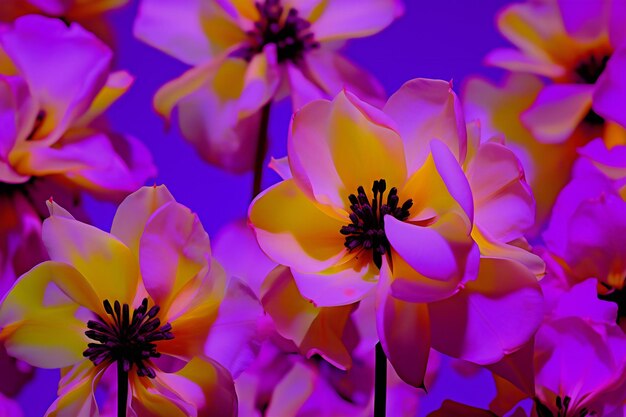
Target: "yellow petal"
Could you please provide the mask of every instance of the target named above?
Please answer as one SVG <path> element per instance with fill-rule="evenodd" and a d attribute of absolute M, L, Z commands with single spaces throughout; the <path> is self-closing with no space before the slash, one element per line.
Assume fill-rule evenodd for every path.
<path fill-rule="evenodd" d="M 84 360 L 82 353 L 87 347 L 88 340 L 84 333 L 87 329 L 84 318 L 85 310 L 80 309 L 81 305 L 100 310 L 99 301 L 93 290 L 79 272 L 70 266 L 54 262 L 44 262 L 21 277 L 7 295 L 0 309 L 0 325 L 3 329 L 0 338 L 4 340 L 8 353 L 37 367 L 56 368 L 68 366 Z"/>
<path fill-rule="evenodd" d="M 111 235 L 92 226 L 67 218 L 53 215 L 44 221 L 42 233 L 43 240 L 52 260 L 65 263 L 74 266 L 84 277 L 94 290 L 100 300 L 107 300 L 131 304 L 135 295 L 138 283 L 139 271 L 137 260 L 126 246 Z"/>
<path fill-rule="evenodd" d="M 81 116 L 73 125 L 73 127 L 82 127 L 86 126 L 103 113 L 129 89 L 135 79 L 127 71 L 117 71 L 110 74 L 105 85 L 96 96 L 90 106 L 86 113 Z"/>

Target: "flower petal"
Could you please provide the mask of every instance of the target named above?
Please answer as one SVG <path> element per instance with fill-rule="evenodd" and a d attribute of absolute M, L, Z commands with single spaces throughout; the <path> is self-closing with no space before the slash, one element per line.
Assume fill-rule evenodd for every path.
<path fill-rule="evenodd" d="M 310 300 L 318 307 L 328 307 L 348 305 L 361 300 L 367 296 L 377 285 L 378 270 L 374 265 L 370 257 L 364 256 L 360 260 L 357 256 L 346 262 L 322 272 L 307 274 L 292 270 L 294 278 L 302 296 Z"/>
<path fill-rule="evenodd" d="M 321 49 L 309 51 L 306 57 L 306 63 L 307 67 L 310 71 L 310 76 L 315 80 L 317 85 L 321 86 L 327 94 L 334 95 L 341 91 L 344 88 L 371 104 L 382 107 L 386 95 L 384 88 L 375 77 L 346 58 L 334 51 L 328 51 Z"/>
<path fill-rule="evenodd" d="M 451 83 L 440 80 L 420 79 L 415 79 L 406 83 L 395 93 L 390 97 L 384 108 L 385 113 L 391 116 L 397 124 L 405 145 L 407 161 L 409 172 L 415 171 L 423 164 L 431 150 L 430 143 L 432 139 L 438 139 L 447 145 L 458 161 L 463 161 L 467 150 L 467 137 L 464 117 L 460 102 L 452 89 Z M 417 113 L 414 109 L 421 109 Z"/>
<path fill-rule="evenodd" d="M 47 136 L 46 143 L 54 143 L 70 124 L 86 111 L 97 94 L 105 84 L 112 57 L 110 49 L 93 35 L 74 23 L 68 28 L 61 20 L 32 15 L 18 19 L 14 25 L 14 29 L 3 34 L 1 41 L 5 51 L 27 81 L 31 91 L 38 99 L 42 110 L 47 114 L 42 126 L 39 130 L 42 137 Z M 68 67 L 67 62 L 73 62 Z"/>
<path fill-rule="evenodd" d="M 105 85 L 96 96 L 88 109 L 73 125 L 73 127 L 82 126 L 86 126 L 102 114 L 115 102 L 124 94 L 125 94 L 132 85 L 134 81 L 134 77 L 126 71 L 115 71 L 109 75 Z"/>
<path fill-rule="evenodd" d="M 201 273 L 209 267 L 211 258 L 211 250 L 209 238 L 196 214 L 192 213 L 188 208 L 176 202 L 169 202 L 157 209 L 147 221 L 139 245 L 139 258 L 143 283 L 146 289 L 156 304 L 160 306 L 165 315 L 174 299 L 183 288 L 193 280 L 201 280 L 205 274 Z"/>
<path fill-rule="evenodd" d="M 213 56 L 215 47 L 209 41 L 207 34 L 203 28 L 202 1 L 198 0 L 142 0 L 134 23 L 133 32 L 134 36 L 146 43 L 190 65 L 197 64 Z M 224 17 L 211 23 L 215 24 L 222 23 L 219 29 L 231 31 L 237 28 Z M 165 26 L 169 30 L 162 30 Z"/>
<path fill-rule="evenodd" d="M 353 364 L 350 354 L 342 341 L 342 335 L 349 316 L 352 311 L 352 306 L 330 307 L 320 308 L 303 298 L 299 291 L 291 272 L 286 267 L 277 267 L 268 277 L 264 284 L 262 299 L 264 309 L 271 316 L 275 326 L 280 335 L 293 341 L 300 349 L 303 355 L 310 357 L 314 354 L 318 354 L 335 366 L 344 370 L 348 369 Z"/>
<path fill-rule="evenodd" d="M 397 0 L 372 0 L 365 3 L 355 0 L 345 0 L 340 2 L 325 2 L 319 17 L 312 22 L 311 30 L 315 35 L 315 39 L 322 42 L 369 36 L 382 30 L 390 24 L 403 13 L 403 4 Z"/>
<path fill-rule="evenodd" d="M 594 41 L 601 37 L 606 35 L 606 29 L 608 26 L 610 11 L 612 2 L 604 0 L 588 3 L 588 4 L 563 0 L 558 0 L 558 4 L 564 27 L 569 35 L 581 43 L 585 41 Z"/>
<path fill-rule="evenodd" d="M 480 364 L 487 364 L 497 362 L 505 355 L 513 352 L 525 344 L 535 332 L 543 318 L 543 297 L 535 276 L 526 268 L 517 262 L 508 260 L 483 258 L 481 261 L 479 275 L 476 281 L 468 282 L 465 288 L 452 297 L 429 305 L 432 327 L 432 343 L 434 348 L 445 354 Z"/>
<path fill-rule="evenodd" d="M 593 97 L 593 109 L 601 116 L 608 120 L 619 123 L 621 126 L 626 127 L 626 111 L 622 105 L 626 97 L 626 82 L 623 75 L 626 70 L 626 44 L 613 53 L 604 71 L 597 82 Z"/>
<path fill-rule="evenodd" d="M 513 72 L 528 73 L 554 78 L 562 76 L 566 73 L 566 69 L 561 65 L 554 63 L 542 56 L 534 56 L 518 50 L 509 48 L 497 48 L 489 53 L 484 60 L 486 64 L 502 68 Z"/>
<path fill-rule="evenodd" d="M 111 235 L 96 228 L 78 221 L 52 214 L 43 224 L 42 236 L 50 257 L 54 261 L 66 263 L 75 267 L 92 287 L 100 300 L 118 301 L 123 304 L 132 304 L 138 284 L 139 270 L 137 260 L 126 246 Z"/>
<path fill-rule="evenodd" d="M 348 196 L 356 192 L 359 185 L 369 189 L 374 180 L 384 178 L 390 186 L 400 186 L 405 180 L 404 153 L 401 139 L 391 126 L 393 122 L 381 111 L 363 102 L 349 92 L 342 91 L 331 101 L 316 101 L 306 106 L 294 115 L 291 132 L 288 142 L 288 153 L 291 170 L 297 183 L 320 203 L 340 208 L 349 206 Z"/>
<path fill-rule="evenodd" d="M 119 205 L 112 223 L 111 234 L 121 240 L 138 258 L 139 254 L 139 246 L 140 238 L 143 232 L 148 219 L 153 215 L 155 211 L 167 203 L 175 201 L 173 197 L 165 185 L 143 187 L 131 194 Z"/>
<path fill-rule="evenodd" d="M 90 361 L 87 360 L 76 366 L 66 375 L 60 380 L 59 396 L 46 412 L 45 417 L 64 417 L 68 416 L 95 417 L 99 417 L 98 407 L 95 394 L 97 385 L 102 377 L 105 368 L 99 367 L 94 367 Z"/>
<path fill-rule="evenodd" d="M 87 347 L 88 340 L 84 333 L 86 329 L 85 321 L 77 318 L 77 312 L 81 306 L 86 306 L 99 314 L 102 310 L 97 296 L 81 274 L 69 265 L 53 262 L 44 262 L 33 269 L 19 279 L 3 301 L 0 311 L 0 325 L 3 329 L 1 335 L 8 353 L 37 367 L 52 368 L 61 368 L 85 360 L 82 353 Z"/>
<path fill-rule="evenodd" d="M 381 297 L 381 302 L 377 308 L 377 325 L 381 343 L 389 361 L 400 378 L 405 382 L 417 388 L 423 388 L 425 375 L 430 351 L 430 322 L 427 304 L 419 303 L 411 303 L 396 299 L 388 292 Z"/>
<path fill-rule="evenodd" d="M 158 371 L 155 381 L 145 381 L 146 378 L 132 378 L 133 396 L 130 408 L 139 416 L 166 417 L 183 417 L 191 415 L 199 417 L 235 417 L 237 413 L 237 401 L 232 378 L 226 369 L 216 362 L 196 357 L 189 362 L 178 372 L 170 374 Z"/>
<path fill-rule="evenodd" d="M 590 85 L 568 84 L 552 84 L 544 87 L 531 107 L 521 115 L 521 120 L 541 143 L 557 143 L 565 141 L 572 133 L 590 109 L 594 87 Z"/>
<path fill-rule="evenodd" d="M 324 270 L 337 262 L 345 254 L 344 237 L 339 232 L 344 223 L 328 215 L 320 209 L 319 205 L 308 199 L 292 180 L 287 180 L 273 186 L 262 193 L 254 200 L 250 208 L 249 217 L 260 246 L 265 253 L 277 263 L 289 266 L 297 270 L 314 272 Z"/>
<path fill-rule="evenodd" d="M 467 171 L 467 175 L 474 198 L 475 208 L 475 219 L 476 225 L 488 231 L 491 236 L 503 242 L 509 242 L 521 237 L 533 225 L 535 213 L 535 202 L 530 188 L 526 182 L 523 169 L 519 160 L 511 150 L 499 143 L 485 143 L 479 147 L 475 157 Z"/>

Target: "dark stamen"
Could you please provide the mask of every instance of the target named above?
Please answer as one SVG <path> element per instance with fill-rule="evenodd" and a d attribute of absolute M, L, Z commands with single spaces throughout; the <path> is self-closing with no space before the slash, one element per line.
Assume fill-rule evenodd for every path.
<path fill-rule="evenodd" d="M 610 56 L 606 55 L 597 56 L 593 53 L 585 60 L 581 61 L 574 71 L 577 77 L 577 82 L 585 84 L 595 84 L 605 69 Z"/>
<path fill-rule="evenodd" d="M 384 230 L 384 215 L 390 215 L 401 221 L 406 220 L 409 216 L 409 210 L 413 204 L 411 199 L 407 200 L 399 207 L 399 198 L 395 187 L 391 188 L 388 193 L 386 203 L 383 203 L 386 189 L 386 182 L 383 178 L 374 182 L 372 188 L 373 196 L 371 203 L 362 185 L 358 187 L 357 194 L 351 194 L 348 198 L 351 212 L 349 216 L 351 223 L 341 228 L 340 233 L 346 236 L 344 246 L 350 251 L 360 247 L 368 250 L 372 250 L 374 263 L 380 269 L 382 262 L 382 256 L 389 252 L 390 246 Z"/>
<path fill-rule="evenodd" d="M 134 366 L 138 375 L 154 378 L 155 374 L 149 358 L 159 358 L 160 354 L 157 349 L 156 341 L 173 339 L 172 326 L 168 323 L 162 326 L 160 320 L 156 316 L 160 310 L 158 306 L 154 306 L 147 312 L 148 300 L 144 298 L 140 306 L 133 311 L 131 319 L 130 308 L 128 304 L 121 305 L 117 300 L 112 306 L 108 299 L 104 301 L 103 305 L 106 312 L 112 319 L 106 320 L 99 316 L 87 323 L 88 329 L 85 333 L 87 337 L 99 343 L 89 343 L 87 349 L 83 352 L 83 356 L 88 357 L 95 365 L 118 362 L 125 373 L 129 372 Z"/>
<path fill-rule="evenodd" d="M 249 62 L 257 54 L 263 51 L 264 47 L 269 44 L 275 44 L 277 49 L 277 56 L 278 62 L 291 61 L 297 62 L 303 58 L 305 52 L 319 47 L 319 43 L 314 39 L 314 35 L 310 30 L 310 23 L 301 17 L 296 9 L 291 8 L 286 11 L 279 0 L 266 0 L 254 3 L 261 17 L 255 23 L 253 28 L 247 32 L 248 41 L 245 45 L 233 52 L 231 56 L 242 58 Z"/>

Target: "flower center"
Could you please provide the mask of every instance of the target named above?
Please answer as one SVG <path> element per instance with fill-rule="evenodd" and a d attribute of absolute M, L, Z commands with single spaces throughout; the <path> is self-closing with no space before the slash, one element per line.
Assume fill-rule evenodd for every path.
<path fill-rule="evenodd" d="M 593 54 L 586 59 L 581 61 L 577 67 L 574 70 L 578 83 L 587 84 L 595 84 L 605 69 L 607 63 L 610 58 L 610 55 L 602 55 L 598 56 Z"/>
<path fill-rule="evenodd" d="M 400 206 L 396 187 L 391 188 L 387 196 L 386 203 L 383 203 L 386 182 L 383 178 L 374 182 L 372 187 L 373 197 L 370 201 L 363 187 L 359 186 L 357 190 L 357 195 L 353 194 L 349 195 L 351 224 L 342 227 L 339 232 L 346 236 L 344 246 L 351 251 L 360 247 L 367 250 L 372 250 L 374 263 L 380 270 L 383 255 L 389 252 L 390 244 L 385 234 L 384 227 L 384 215 L 390 215 L 401 221 L 406 220 L 409 216 L 409 210 L 413 204 L 412 199 L 408 199 Z"/>
<path fill-rule="evenodd" d="M 305 52 L 320 47 L 319 43 L 314 39 L 314 35 L 310 30 L 311 23 L 301 17 L 296 9 L 290 8 L 285 15 L 281 0 L 266 0 L 254 3 L 261 17 L 254 24 L 254 28 L 246 32 L 249 42 L 244 46 L 233 52 L 232 56 L 240 57 L 249 62 L 254 55 L 262 52 L 264 47 L 269 44 L 275 44 L 277 49 L 277 56 L 278 62 L 291 61 L 298 61 L 302 59 Z"/>
<path fill-rule="evenodd" d="M 536 409 L 538 417 L 568 417 L 568 413 L 571 399 L 568 395 L 563 398 L 557 396 L 555 401 L 557 414 L 556 415 L 537 398 L 535 398 Z M 575 413 L 570 415 L 573 417 L 587 417 L 596 416 L 597 413 L 586 408 L 581 408 L 578 412 L 573 412 Z"/>
<path fill-rule="evenodd" d="M 113 321 L 108 321 L 97 315 L 97 320 L 91 320 L 86 324 L 89 329 L 85 333 L 87 337 L 99 343 L 88 343 L 88 348 L 83 352 L 83 356 L 88 357 L 96 366 L 106 361 L 107 363 L 121 362 L 125 372 L 129 372 L 134 364 L 138 376 L 147 376 L 154 379 L 155 374 L 149 359 L 161 357 L 154 342 L 162 340 L 170 340 L 175 337 L 171 332 L 172 326 L 168 323 L 162 326 L 160 320 L 156 316 L 160 309 L 157 305 L 148 309 L 148 301 L 145 297 L 140 306 L 133 311 L 131 319 L 129 304 L 120 305 L 117 300 L 112 307 L 108 299 L 103 302 L 105 310 L 111 317 Z"/>
<path fill-rule="evenodd" d="M 620 319 L 626 318 L 626 287 L 620 289 L 612 287 L 606 284 L 602 284 L 609 290 L 606 294 L 600 294 L 599 297 L 602 300 L 616 303 L 618 307 L 617 317 L 616 321 L 619 323 Z"/>

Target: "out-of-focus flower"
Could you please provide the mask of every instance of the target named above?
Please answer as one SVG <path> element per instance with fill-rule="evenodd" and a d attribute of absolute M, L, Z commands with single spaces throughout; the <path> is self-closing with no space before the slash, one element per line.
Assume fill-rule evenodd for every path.
<path fill-rule="evenodd" d="M 23 273 L 44 257 L 39 240 L 41 218 L 45 217 L 45 200 L 53 193 L 57 200 L 71 207 L 75 207 L 82 191 L 89 191 L 100 197 L 119 199 L 138 188 L 155 170 L 149 153 L 143 144 L 135 138 L 108 132 L 97 118 L 130 87 L 133 78 L 124 71 L 110 73 L 112 54 L 108 47 L 77 25 L 66 26 L 58 20 L 35 16 L 27 16 L 17 20 L 13 26 L 0 34 L 0 112 L 3 122 L 0 138 L 0 203 L 3 207 L 3 228 L 0 263 L 4 289 L 13 282 L 15 275 Z"/>
<path fill-rule="evenodd" d="M 99 416 L 94 391 L 110 365 L 117 363 L 119 369 L 128 372 L 130 388 L 128 408 L 138 415 L 181 416 L 232 416 L 236 411 L 236 400 L 231 376 L 224 367 L 204 354 L 205 341 L 217 322 L 220 305 L 225 294 L 226 279 L 222 269 L 211 257 L 209 240 L 196 215 L 175 201 L 164 186 L 143 188 L 128 197 L 118 208 L 110 234 L 75 220 L 64 209 L 53 202 L 48 203 L 51 215 L 43 224 L 43 240 L 52 259 L 38 265 L 20 278 L 5 298 L 0 309 L 1 337 L 9 354 L 40 368 L 63 368 L 58 398 L 48 411 L 47 416 L 64 415 L 72 410 L 79 410 L 86 416 Z"/>
<path fill-rule="evenodd" d="M 129 0 L 3 0 L 0 4 L 0 22 L 11 22 L 22 16 L 30 14 L 40 14 L 45 16 L 58 18 L 66 22 L 76 22 L 80 24 L 91 32 L 97 34 L 99 38 L 110 44 L 113 44 L 113 37 L 109 26 L 104 17 L 107 12 L 123 6 L 129 3 Z"/>
<path fill-rule="evenodd" d="M 621 104 L 626 98 L 626 85 L 622 74 L 626 71 L 626 29 L 623 24 L 626 14 L 626 5 L 620 1 L 581 2 L 574 0 L 538 0 L 509 5 L 498 15 L 498 25 L 502 34 L 517 47 L 494 50 L 487 58 L 488 63 L 513 71 L 499 88 L 480 78 L 471 78 L 464 92 L 464 101 L 468 112 L 483 119 L 488 127 L 504 133 L 508 140 L 520 147 L 516 151 L 524 163 L 531 184 L 536 191 L 539 211 L 539 227 L 543 224 L 558 193 L 568 180 L 576 154 L 576 149 L 595 138 L 602 137 L 609 147 L 626 141 L 626 112 Z"/>
<path fill-rule="evenodd" d="M 607 120 L 626 127 L 626 111 L 621 104 L 626 98 L 626 86 L 623 75 L 626 70 L 626 29 L 623 24 L 626 14 L 626 6 L 619 0 L 595 2 L 582 2 L 574 0 L 540 0 L 510 5 L 500 12 L 497 23 L 501 32 L 518 49 L 499 49 L 492 52 L 486 59 L 488 63 L 517 72 L 525 72 L 547 77 L 553 82 L 542 88 L 531 107 L 522 114 L 521 118 L 539 141 L 546 143 L 557 143 L 567 140 L 579 124 L 602 125 Z"/>
<path fill-rule="evenodd" d="M 234 172 L 244 172 L 252 168 L 262 123 L 269 115 L 269 103 L 289 95 L 296 110 L 313 99 L 332 96 L 345 86 L 371 100 L 382 102 L 384 91 L 374 78 L 338 53 L 337 49 L 345 40 L 372 35 L 387 27 L 403 10 L 399 0 L 349 1 L 259 0 L 227 1 L 207 0 L 142 0 L 134 31 L 138 38 L 192 66 L 190 70 L 161 88 L 155 96 L 154 103 L 157 112 L 169 121 L 174 108 L 178 110 L 178 121 L 182 134 L 206 161 Z"/>
<path fill-rule="evenodd" d="M 250 206 L 250 220 L 262 249 L 276 262 L 289 266 L 301 294 L 318 306 L 327 307 L 349 305 L 377 294 L 378 335 L 392 365 L 401 378 L 415 386 L 421 386 L 431 344 L 438 351 L 480 363 L 495 362 L 527 341 L 541 320 L 541 294 L 534 274 L 512 256 L 499 251 L 525 227 L 532 200 L 527 187 L 520 190 L 517 183 L 523 179 L 516 159 L 497 144 L 468 147 L 466 126 L 456 98 L 448 82 L 413 79 L 392 96 L 382 111 L 364 102 L 349 92 L 341 92 L 333 101 L 317 100 L 295 114 L 288 144 L 288 167 L 282 163 L 277 169 L 288 178 L 262 193 Z M 489 219 L 488 211 L 498 212 L 498 207 L 510 211 L 505 222 Z M 462 167 L 464 163 L 473 184 L 482 188 L 476 201 Z M 472 234 L 480 232 L 486 255 L 482 260 Z M 484 210 L 480 229 L 474 228 L 476 206 Z M 371 199 L 364 188 L 373 183 Z M 480 174 L 480 165 L 494 170 Z M 486 323 L 498 316 L 502 321 Z M 498 202 L 499 196 L 511 197 Z"/>
<path fill-rule="evenodd" d="M 572 416 L 580 417 L 603 416 L 623 417 L 626 386 L 626 336 L 614 321 L 616 308 L 614 304 L 598 300 L 596 294 L 596 282 L 593 278 L 570 287 L 560 275 L 560 269 L 551 269 L 541 284 L 547 300 L 545 318 L 535 337 L 533 350 L 528 350 L 530 355 L 518 355 L 507 358 L 509 369 L 519 375 L 531 373 L 533 377 L 532 391 L 520 390 L 520 385 L 515 385 L 496 377 L 497 394 L 495 398 L 488 398 L 493 394 L 483 393 L 482 398 L 474 401 L 479 402 L 492 401 L 488 406 L 482 405 L 478 408 L 450 401 L 445 402 L 439 411 L 428 415 L 434 417 L 476 416 L 545 417 Z"/>

